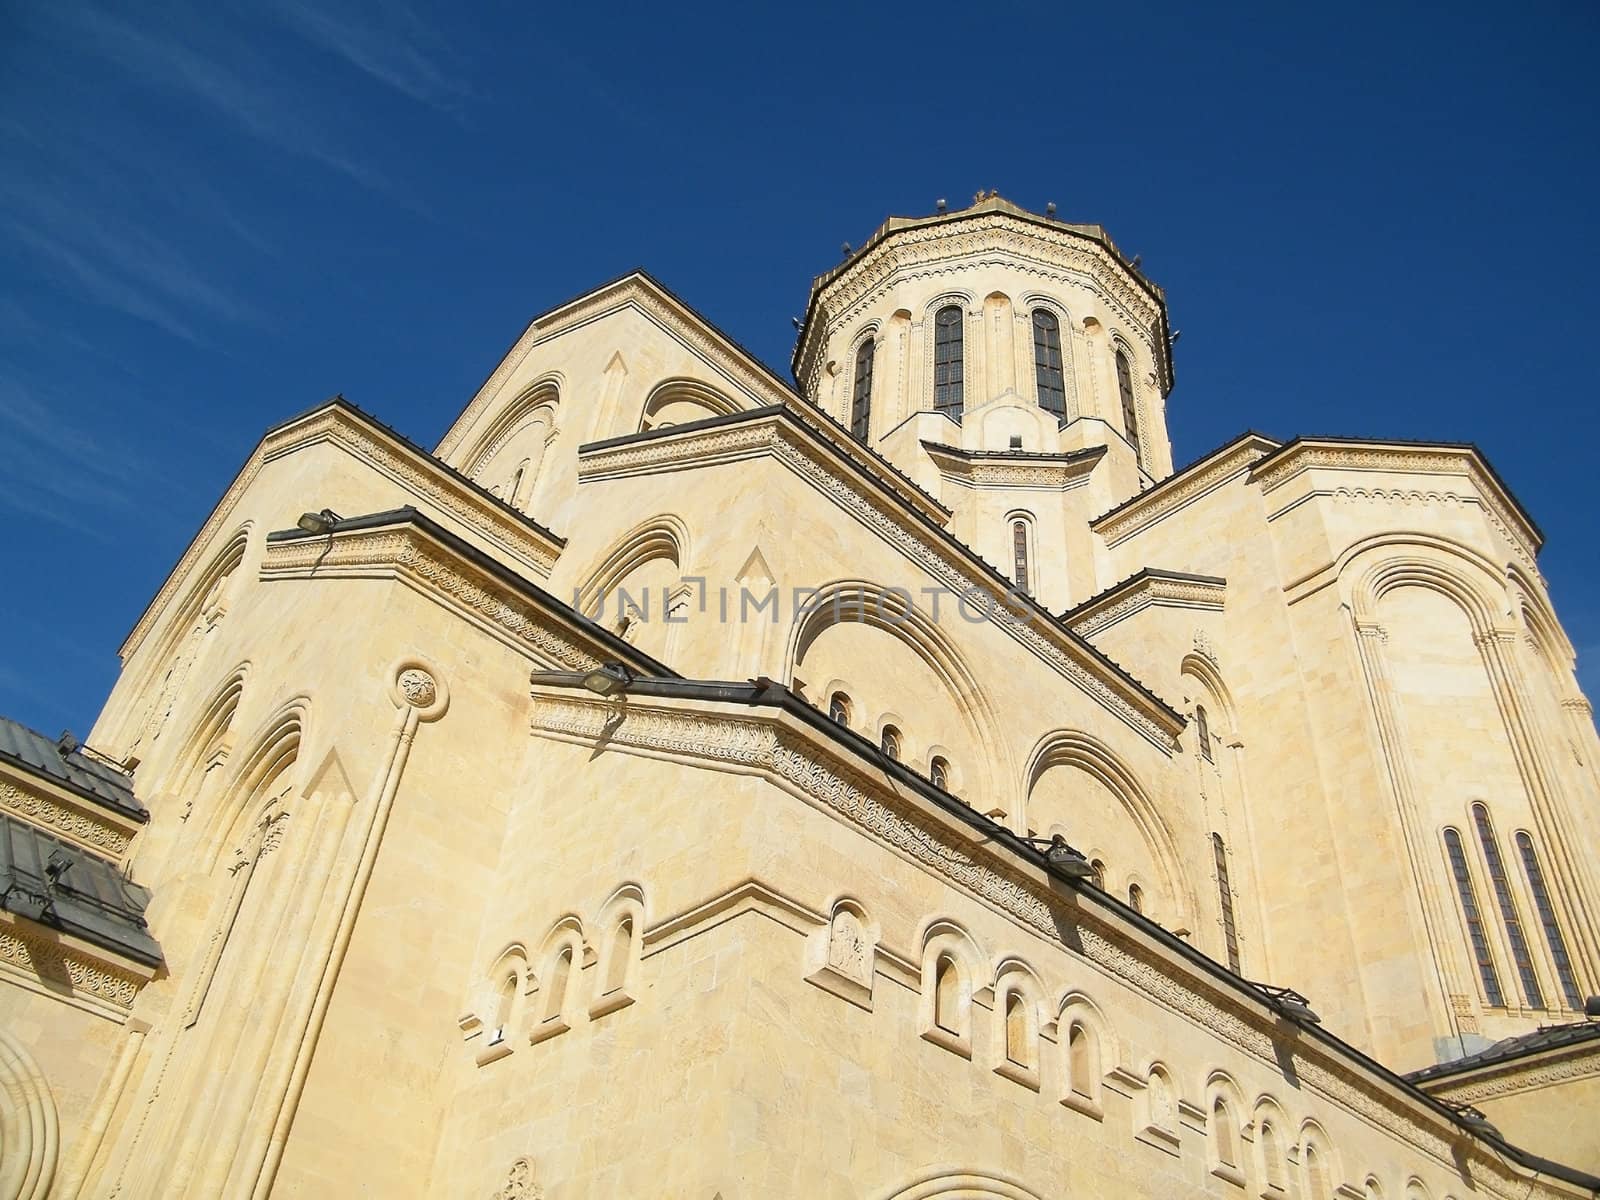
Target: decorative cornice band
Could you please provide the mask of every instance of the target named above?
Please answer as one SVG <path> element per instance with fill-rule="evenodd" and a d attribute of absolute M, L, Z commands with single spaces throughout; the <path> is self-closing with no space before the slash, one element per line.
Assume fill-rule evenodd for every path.
<path fill-rule="evenodd" d="M 1090 637 L 1137 613 L 1154 606 L 1222 611 L 1226 590 L 1226 582 L 1168 578 L 1151 574 L 1135 580 L 1125 588 L 1113 590 L 1098 602 L 1071 617 L 1070 627 L 1081 636 Z"/>
<path fill-rule="evenodd" d="M 1349 488 L 1330 490 L 1336 497 L 1448 503 L 1478 501 L 1492 524 L 1527 566 L 1532 566 L 1542 539 L 1476 452 L 1458 447 L 1392 446 L 1375 443 L 1333 443 L 1304 440 L 1286 446 L 1252 474 L 1251 478 L 1267 494 L 1310 469 L 1395 472 L 1411 474 L 1464 476 L 1477 492 L 1475 498 L 1438 490 Z"/>
<path fill-rule="evenodd" d="M 112 858 L 120 858 L 130 843 L 134 830 L 115 821 L 106 814 L 61 798 L 51 796 L 38 789 L 19 785 L 15 781 L 0 779 L 0 806 L 15 813 L 26 821 L 95 853 Z"/>
<path fill-rule="evenodd" d="M 1180 976 L 1095 906 L 1067 904 L 1047 883 L 1012 867 L 998 852 L 985 851 L 965 832 L 926 816 L 892 788 L 878 784 L 777 715 L 730 715 L 703 702 L 690 709 L 647 704 L 636 697 L 625 708 L 595 697 L 544 691 L 534 693 L 530 719 L 532 731 L 586 746 L 603 738 L 607 748 L 715 764 L 718 769 L 761 775 L 837 817 L 1052 943 L 1062 945 L 1062 927 L 1075 925 L 1079 943 L 1070 948 L 1116 979 L 1267 1065 L 1281 1064 L 1269 1017 L 1250 1011 L 1234 994 L 1197 976 Z M 1414 1105 L 1396 1104 L 1394 1088 L 1322 1044 L 1301 1041 L 1295 1051 L 1301 1082 L 1377 1127 L 1393 1130 L 1441 1164 L 1453 1165 L 1458 1136 L 1443 1119 L 1424 1118 Z M 1511 1198 L 1513 1185 L 1526 1186 L 1527 1179 L 1485 1151 L 1472 1155 L 1494 1194 Z"/>
<path fill-rule="evenodd" d="M 1567 1054 L 1542 1056 L 1533 1062 L 1513 1062 L 1496 1069 L 1477 1072 L 1457 1084 L 1424 1084 L 1425 1091 L 1440 1098 L 1462 1103 L 1475 1103 L 1574 1080 L 1600 1077 L 1600 1044 L 1588 1043 Z"/>
<path fill-rule="evenodd" d="M 119 652 L 124 661 L 134 654 L 229 520 L 239 500 L 267 464 L 305 447 L 323 442 L 334 444 L 400 483 L 411 494 L 435 504 L 441 513 L 457 521 L 509 556 L 547 579 L 563 546 L 496 502 L 477 493 L 472 485 L 424 452 L 405 444 L 344 403 L 332 403 L 268 433 L 256 447 L 124 642 Z"/>
<path fill-rule="evenodd" d="M 1135 686 L 1112 674 L 1080 643 L 1046 618 L 1014 612 L 1004 601 L 1004 588 L 963 558 L 936 543 L 910 515 L 878 493 L 843 474 L 821 454 L 815 444 L 777 414 L 735 426 L 714 427 L 651 440 L 580 450 L 579 481 L 665 470 L 690 469 L 717 462 L 769 455 L 846 511 L 955 595 L 980 594 L 988 598 L 990 621 L 1166 753 L 1173 753 L 1181 723 Z"/>
<path fill-rule="evenodd" d="M 925 441 L 922 445 L 944 478 L 957 486 L 968 487 L 1002 486 L 1061 491 L 1085 485 L 1103 456 L 1098 454 L 1075 456 L 1063 461 L 1064 455 L 1048 461 L 1021 457 L 1009 458 L 994 456 L 975 457 L 951 447 Z"/>
<path fill-rule="evenodd" d="M 894 285 L 905 280 L 952 274 L 967 267 L 1003 260 L 1002 264 L 1042 278 L 1088 287 L 1127 323 L 1126 332 L 1142 340 L 1162 373 L 1164 391 L 1169 387 L 1165 347 L 1158 345 L 1161 315 L 1158 303 L 1128 277 L 1127 270 L 1103 243 L 1082 233 L 1063 228 L 1053 228 L 998 212 L 966 219 L 957 232 L 942 223 L 895 229 L 815 293 L 796 372 L 812 395 L 822 364 L 820 350 L 826 343 L 825 332 L 862 315 Z"/>
<path fill-rule="evenodd" d="M 1275 444 L 1262 438 L 1251 436 L 1159 484 L 1144 494 L 1091 522 L 1091 528 L 1104 538 L 1108 547 L 1112 547 L 1243 474 L 1275 448 Z"/>
<path fill-rule="evenodd" d="M 23 979 L 56 992 L 64 985 L 69 986 L 75 998 L 89 1002 L 89 1006 L 108 1015 L 125 1018 L 146 978 L 120 965 L 90 954 L 80 947 L 33 935 L 14 925 L 0 926 L 0 966 L 21 974 Z"/>
<path fill-rule="evenodd" d="M 408 525 L 349 531 L 327 539 L 301 539 L 268 543 L 261 573 L 264 580 L 317 577 L 390 577 L 404 580 L 420 592 L 432 596 L 507 643 L 528 651 L 539 663 L 584 671 L 600 664 L 600 658 L 568 634 L 557 614 L 547 611 L 442 546 L 418 528 Z"/>

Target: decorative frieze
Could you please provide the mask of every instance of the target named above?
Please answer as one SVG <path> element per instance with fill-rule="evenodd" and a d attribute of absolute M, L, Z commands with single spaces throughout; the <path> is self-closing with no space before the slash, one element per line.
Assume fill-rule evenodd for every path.
<path fill-rule="evenodd" d="M 1069 625 L 1075 633 L 1088 639 L 1123 620 L 1152 607 L 1163 607 L 1222 611 L 1226 590 L 1226 581 L 1149 572 L 1145 572 L 1125 584 L 1109 590 L 1069 615 Z"/>
<path fill-rule="evenodd" d="M 315 569 L 320 577 L 343 574 L 371 575 L 376 570 L 405 578 L 504 639 L 529 650 L 542 661 L 584 671 L 599 664 L 599 658 L 570 635 L 565 621 L 443 546 L 413 524 L 336 533 L 331 539 L 302 539 L 268 543 L 262 568 L 263 579 L 298 578 Z M 422 698 L 433 684 L 417 674 L 404 676 L 398 682 L 407 703 L 426 709 L 434 701 Z"/>
<path fill-rule="evenodd" d="M 15 969 L 53 990 L 65 984 L 74 992 L 123 1013 L 130 1009 L 145 979 L 76 947 L 42 937 L 33 936 L 16 927 L 0 927 L 0 963 Z"/>
<path fill-rule="evenodd" d="M 21 787 L 9 781 L 0 780 L 0 806 L 17 814 L 28 822 L 95 852 L 119 859 L 129 846 L 133 831 L 113 821 L 108 815 L 96 811 L 86 804 L 80 807 L 65 800 L 50 797 L 37 790 Z"/>

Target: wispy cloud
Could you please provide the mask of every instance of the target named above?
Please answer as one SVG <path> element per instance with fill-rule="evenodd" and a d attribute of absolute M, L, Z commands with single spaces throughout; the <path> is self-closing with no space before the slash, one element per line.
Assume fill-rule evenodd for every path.
<path fill-rule="evenodd" d="M 328 114 L 316 111 L 289 81 L 274 77 L 274 70 L 242 37 L 230 39 L 225 47 L 198 48 L 192 30 L 153 32 L 154 25 L 136 24 L 109 10 L 90 4 L 73 4 L 44 9 L 79 46 L 113 62 L 147 84 L 194 99 L 264 143 L 317 162 L 377 191 L 391 192 L 394 188 L 379 171 L 333 144 L 323 133 Z"/>
<path fill-rule="evenodd" d="M 416 101 L 442 110 L 456 111 L 468 92 L 462 73 L 440 62 L 446 44 L 439 32 L 429 29 L 413 11 L 399 3 L 385 4 L 371 13 L 371 20 L 354 20 L 323 5 L 314 5 L 295 0 L 280 0 L 272 7 L 286 25 L 314 45 L 341 58 L 385 86 Z"/>

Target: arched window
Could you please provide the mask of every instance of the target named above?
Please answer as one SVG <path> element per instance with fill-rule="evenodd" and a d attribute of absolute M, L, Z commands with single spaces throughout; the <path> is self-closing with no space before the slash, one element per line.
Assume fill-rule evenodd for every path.
<path fill-rule="evenodd" d="M 1239 1163 L 1238 1151 L 1239 1139 L 1236 1119 L 1226 1099 L 1218 1095 L 1214 1102 L 1211 1116 L 1214 1151 L 1217 1163 L 1229 1167 L 1237 1167 Z"/>
<path fill-rule="evenodd" d="M 1055 314 L 1046 309 L 1036 307 L 1032 314 L 1037 395 L 1037 401 L 1040 408 L 1062 419 L 1066 414 L 1063 363 L 1059 322 Z"/>
<path fill-rule="evenodd" d="M 1005 1013 L 1005 1051 L 1007 1060 L 1019 1066 L 1029 1067 L 1033 1065 L 1030 1049 L 1031 1038 L 1024 997 L 1015 990 L 1007 995 Z"/>
<path fill-rule="evenodd" d="M 1515 837 L 1530 889 L 1566 1002 L 1574 1010 L 1582 1010 L 1583 1000 L 1560 926 L 1557 921 L 1543 874 L 1530 835 L 1525 832 L 1518 832 Z"/>
<path fill-rule="evenodd" d="M 1132 446 L 1138 459 L 1140 447 L 1137 414 L 1131 367 L 1125 351 L 1119 348 L 1115 355 L 1115 361 L 1124 428 L 1127 439 Z"/>
<path fill-rule="evenodd" d="M 934 351 L 934 410 L 959 421 L 964 412 L 963 309 L 958 305 L 951 305 L 940 309 L 935 316 Z"/>
<path fill-rule="evenodd" d="M 950 766 L 947 760 L 941 756 L 936 756 L 931 759 L 929 770 L 929 778 L 934 787 L 942 791 L 948 791 L 949 775 Z"/>
<path fill-rule="evenodd" d="M 1473 804 L 1472 814 L 1490 875 L 1492 889 L 1495 895 L 1527 1002 L 1531 1008 L 1544 1008 L 1543 998 L 1506 874 L 1502 857 L 1484 803 Z"/>
<path fill-rule="evenodd" d="M 940 955 L 935 968 L 934 1015 L 934 1024 L 949 1033 L 958 1035 L 962 1032 L 960 1024 L 960 981 L 959 972 L 953 959 L 948 955 Z"/>
<path fill-rule="evenodd" d="M 1136 912 L 1143 913 L 1143 895 L 1142 890 L 1137 883 L 1128 885 L 1128 902 L 1130 907 Z"/>
<path fill-rule="evenodd" d="M 1028 529 L 1026 520 L 1016 519 L 1012 525 L 1012 532 L 1014 567 L 1014 579 L 1018 589 L 1023 592 L 1029 592 L 1030 586 L 1028 552 Z"/>
<path fill-rule="evenodd" d="M 1492 1007 L 1505 1007 L 1505 1002 L 1488 944 L 1461 839 L 1457 830 L 1448 827 L 1444 832 L 1448 861 L 1457 886 L 1462 913 L 1488 1005 Z"/>
<path fill-rule="evenodd" d="M 864 442 L 868 439 L 869 431 L 875 339 L 867 338 L 859 347 L 856 356 L 850 416 L 850 431 L 853 436 Z"/>
<path fill-rule="evenodd" d="M 1219 833 L 1212 833 L 1215 872 L 1217 881 L 1225 947 L 1229 968 L 1236 974 L 1241 971 L 1241 959 L 1226 848 L 1223 838 Z"/>
<path fill-rule="evenodd" d="M 1276 1127 L 1270 1120 L 1262 1119 L 1259 1123 L 1259 1139 L 1262 1157 L 1264 1181 L 1269 1189 L 1283 1191 L 1285 1187 L 1284 1157 Z"/>
<path fill-rule="evenodd" d="M 902 742 L 900 732 L 895 726 L 887 725 L 883 729 L 880 740 L 880 749 L 884 755 L 896 761 L 900 759 Z"/>
<path fill-rule="evenodd" d="M 1308 1143 L 1304 1148 L 1303 1159 L 1309 1196 L 1314 1200 L 1327 1200 L 1332 1194 L 1326 1167 L 1316 1147 Z"/>
<path fill-rule="evenodd" d="M 515 969 L 510 969 L 501 983 L 497 999 L 494 1024 L 490 1032 L 490 1046 L 497 1045 L 504 1041 L 513 1016 L 519 979 Z"/>
<path fill-rule="evenodd" d="M 828 712 L 829 717 L 834 721 L 845 726 L 849 725 L 851 713 L 850 699 L 842 692 L 834 692 L 830 698 Z"/>
<path fill-rule="evenodd" d="M 630 913 L 624 917 L 617 927 L 610 946 L 608 960 L 606 964 L 603 984 L 606 994 L 624 986 L 632 952 L 634 927 L 633 917 Z"/>
<path fill-rule="evenodd" d="M 1105 885 L 1105 864 L 1100 859 L 1093 859 L 1090 864 L 1093 873 L 1092 882 L 1094 886 L 1104 891 Z"/>
<path fill-rule="evenodd" d="M 559 1019 L 562 1015 L 571 972 L 573 955 L 572 948 L 568 946 L 562 949 L 556 958 L 546 983 L 546 992 L 544 1021 L 552 1021 Z"/>
<path fill-rule="evenodd" d="M 1202 756 L 1209 762 L 1213 759 L 1208 717 L 1206 711 L 1202 705 L 1196 705 L 1195 712 L 1195 720 L 1197 736 Z"/>
<path fill-rule="evenodd" d="M 1093 1031 L 1080 1021 L 1072 1021 L 1069 1027 L 1067 1048 L 1068 1092 L 1092 1101 L 1097 1100 L 1100 1077 L 1099 1050 Z"/>

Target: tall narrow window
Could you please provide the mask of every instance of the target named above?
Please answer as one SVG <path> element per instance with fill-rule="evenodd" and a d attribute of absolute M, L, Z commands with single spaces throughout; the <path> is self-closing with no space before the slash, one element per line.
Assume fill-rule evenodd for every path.
<path fill-rule="evenodd" d="M 1208 718 L 1204 707 L 1197 705 L 1195 710 L 1196 730 L 1202 756 L 1208 761 L 1212 761 L 1212 752 Z"/>
<path fill-rule="evenodd" d="M 1446 828 L 1444 835 L 1449 863 L 1457 885 L 1460 902 L 1472 950 L 1477 963 L 1487 1003 L 1491 1007 L 1505 1007 L 1505 1001 L 1489 949 L 1460 835 L 1454 828 Z"/>
<path fill-rule="evenodd" d="M 1515 837 L 1529 885 L 1556 969 L 1558 979 L 1568 1006 L 1575 1010 L 1582 1010 L 1583 1000 L 1560 926 L 1557 922 L 1545 880 L 1530 836 L 1525 832 L 1518 832 Z"/>
<path fill-rule="evenodd" d="M 1019 590 L 1026 593 L 1030 590 L 1028 551 L 1028 534 L 1027 523 L 1022 519 L 1013 520 L 1012 531 L 1014 567 L 1014 580 Z"/>
<path fill-rule="evenodd" d="M 875 340 L 868 337 L 860 346 L 856 356 L 850 419 L 850 429 L 853 436 L 864 442 L 868 439 L 870 419 L 873 367 Z"/>
<path fill-rule="evenodd" d="M 1138 884 L 1130 884 L 1128 890 L 1128 902 L 1130 907 L 1136 912 L 1143 913 L 1143 895 L 1142 890 Z"/>
<path fill-rule="evenodd" d="M 1527 1003 L 1532 1008 L 1544 1008 L 1542 993 L 1535 973 L 1530 953 L 1510 888 L 1502 857 L 1489 820 L 1486 806 L 1480 803 L 1472 806 L 1472 813 L 1489 872 L 1492 886 L 1510 944 Z"/>
<path fill-rule="evenodd" d="M 1238 1153 L 1238 1132 L 1235 1118 L 1225 1098 L 1218 1096 L 1214 1102 L 1212 1114 L 1212 1128 L 1215 1144 L 1216 1157 L 1219 1164 L 1236 1168 L 1239 1160 Z"/>
<path fill-rule="evenodd" d="M 940 955 L 935 970 L 935 1024 L 949 1033 L 959 1033 L 958 1014 L 960 995 L 960 979 L 955 963 L 948 955 Z"/>
<path fill-rule="evenodd" d="M 1125 351 L 1119 348 L 1116 352 L 1115 358 L 1118 386 L 1125 432 L 1127 439 L 1134 449 L 1137 458 L 1139 454 L 1139 446 L 1138 423 L 1131 367 Z"/>
<path fill-rule="evenodd" d="M 1230 878 L 1225 844 L 1221 834 L 1213 833 L 1212 838 L 1216 878 L 1218 887 L 1225 947 L 1229 968 L 1237 974 L 1241 969 L 1241 961 Z"/>
<path fill-rule="evenodd" d="M 1007 996 L 1006 1003 L 1005 1037 L 1006 1057 L 1010 1062 L 1020 1066 L 1031 1066 L 1029 1025 L 1023 996 L 1014 990 Z"/>
<path fill-rule="evenodd" d="M 1098 859 L 1093 859 L 1090 864 L 1093 872 L 1092 881 L 1093 885 L 1103 891 L 1105 887 L 1105 867 L 1104 862 Z"/>
<path fill-rule="evenodd" d="M 959 305 L 951 305 L 938 310 L 934 320 L 934 409 L 959 421 L 963 415 L 964 399 L 963 312 Z"/>
<path fill-rule="evenodd" d="M 931 761 L 929 769 L 929 779 L 933 786 L 942 791 L 948 791 L 949 771 L 949 762 L 941 756 L 935 756 Z"/>
<path fill-rule="evenodd" d="M 1059 322 L 1055 314 L 1046 309 L 1033 310 L 1032 317 L 1036 377 L 1037 401 L 1040 408 L 1063 419 L 1066 414 L 1063 363 Z"/>
<path fill-rule="evenodd" d="M 850 719 L 850 703 L 848 698 L 843 692 L 834 692 L 830 698 L 828 713 L 830 718 L 841 725 L 848 726 Z"/>

